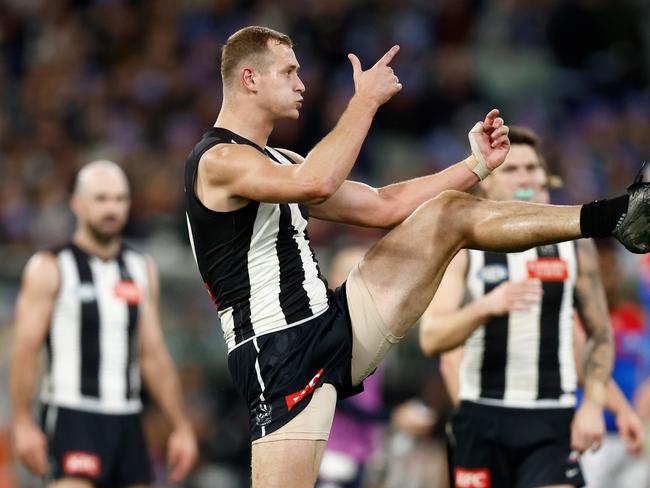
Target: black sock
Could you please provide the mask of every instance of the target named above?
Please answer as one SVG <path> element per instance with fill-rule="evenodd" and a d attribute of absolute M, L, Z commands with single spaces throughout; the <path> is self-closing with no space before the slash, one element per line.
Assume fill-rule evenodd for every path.
<path fill-rule="evenodd" d="M 608 200 L 597 200 L 582 206 L 580 216 L 580 224 L 582 236 L 586 238 L 593 237 L 610 237 L 612 233 L 619 221 L 626 214 L 629 200 L 628 194 Z"/>

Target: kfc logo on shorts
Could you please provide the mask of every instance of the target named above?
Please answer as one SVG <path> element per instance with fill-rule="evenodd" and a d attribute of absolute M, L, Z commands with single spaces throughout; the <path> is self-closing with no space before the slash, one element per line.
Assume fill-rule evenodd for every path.
<path fill-rule="evenodd" d="M 124 300 L 130 305 L 135 305 L 141 303 L 142 295 L 140 289 L 133 281 L 124 280 L 117 283 L 114 288 L 114 293 L 116 297 Z"/>
<path fill-rule="evenodd" d="M 528 277 L 532 279 L 538 279 L 547 282 L 562 282 L 567 280 L 568 276 L 568 266 L 566 261 L 558 258 L 541 258 L 536 260 L 527 262 Z"/>
<path fill-rule="evenodd" d="M 455 468 L 454 472 L 455 480 L 455 488 L 491 488 L 490 472 L 487 468 L 475 469 Z"/>
<path fill-rule="evenodd" d="M 63 460 L 63 471 L 65 475 L 80 475 L 95 478 L 101 473 L 101 463 L 100 458 L 96 455 L 91 453 L 78 451 L 72 451 L 65 454 Z"/>
<path fill-rule="evenodd" d="M 321 368 L 318 372 L 310 381 L 306 387 L 300 391 L 286 396 L 285 399 L 287 406 L 288 410 L 291 410 L 295 405 L 301 401 L 314 390 L 320 378 L 325 371 Z"/>

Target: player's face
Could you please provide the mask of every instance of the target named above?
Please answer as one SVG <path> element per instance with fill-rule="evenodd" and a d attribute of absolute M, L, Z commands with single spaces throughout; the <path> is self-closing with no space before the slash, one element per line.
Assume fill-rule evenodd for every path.
<path fill-rule="evenodd" d="M 546 185 L 547 177 L 545 172 L 534 149 L 528 145 L 522 144 L 513 144 L 503 164 L 488 178 L 482 183 L 488 198 L 496 200 L 537 200 L 537 193 L 543 190 Z"/>
<path fill-rule="evenodd" d="M 546 171 L 540 171 L 535 183 L 534 190 L 535 194 L 531 201 L 537 203 L 548 204 L 551 202 L 549 186 L 549 178 Z"/>
<path fill-rule="evenodd" d="M 99 172 L 88 179 L 74 196 L 73 207 L 81 226 L 84 226 L 97 241 L 103 243 L 108 242 L 119 236 L 127 221 L 130 204 L 130 196 L 127 182 L 122 176 L 113 172 Z"/>
<path fill-rule="evenodd" d="M 258 98 L 261 105 L 266 108 L 276 119 L 289 118 L 296 119 L 299 115 L 299 111 L 302 105 L 305 87 L 298 74 L 299 65 L 294 52 L 289 46 L 269 41 L 269 51 L 266 55 L 267 66 L 261 72 L 259 78 Z"/>

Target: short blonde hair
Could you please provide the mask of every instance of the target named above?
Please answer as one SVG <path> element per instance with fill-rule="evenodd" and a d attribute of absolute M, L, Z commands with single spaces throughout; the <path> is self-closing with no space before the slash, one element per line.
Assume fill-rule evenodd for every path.
<path fill-rule="evenodd" d="M 293 48 L 293 41 L 287 35 L 266 27 L 256 26 L 249 26 L 239 30 L 230 36 L 222 48 L 221 61 L 221 75 L 224 86 L 229 82 L 238 66 L 242 61 L 248 58 L 260 58 L 255 60 L 262 63 L 261 56 L 268 50 L 268 41 L 272 40 L 278 43 Z"/>

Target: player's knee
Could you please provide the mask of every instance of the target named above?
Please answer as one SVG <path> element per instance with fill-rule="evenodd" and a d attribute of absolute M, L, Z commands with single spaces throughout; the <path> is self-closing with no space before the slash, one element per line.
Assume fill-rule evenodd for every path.
<path fill-rule="evenodd" d="M 453 190 L 446 190 L 434 198 L 426 202 L 425 206 L 430 224 L 437 230 L 447 235 L 454 235 L 461 232 L 465 221 L 465 212 L 473 197 L 464 192 Z"/>

